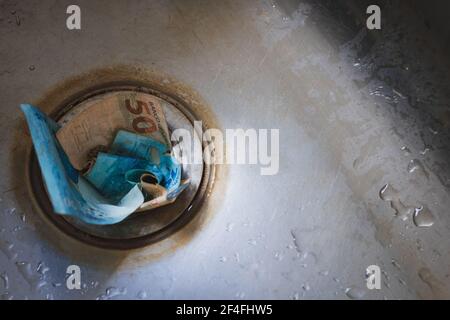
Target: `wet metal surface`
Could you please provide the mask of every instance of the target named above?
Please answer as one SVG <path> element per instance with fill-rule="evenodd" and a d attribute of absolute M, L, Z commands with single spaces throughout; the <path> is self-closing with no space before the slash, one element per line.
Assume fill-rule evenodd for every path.
<path fill-rule="evenodd" d="M 382 11 L 382 30 L 370 31 L 365 28 L 367 1 L 315 1 L 283 0 L 275 1 L 78 1 L 82 11 L 82 29 L 76 32 L 65 29 L 65 4 L 52 1 L 0 1 L 0 84 L 2 96 L 0 138 L 2 142 L 0 192 L 0 293 L 5 298 L 216 298 L 249 299 L 253 298 L 306 299 L 310 298 L 377 299 L 450 298 L 449 137 L 450 112 L 448 23 L 438 12 L 446 10 L 434 0 L 425 4 L 415 1 L 379 1 Z M 30 144 L 18 103 L 34 102 L 48 113 L 94 83 L 119 82 L 129 80 L 151 83 L 161 91 L 176 93 L 205 118 L 209 128 L 280 128 L 280 170 L 275 176 L 261 176 L 258 166 L 232 165 L 219 167 L 213 187 L 199 215 L 175 235 L 146 248 L 119 252 L 92 247 L 66 236 L 35 208 L 27 190 L 26 165 Z M 66 267 L 77 263 L 82 269 L 83 290 L 68 291 L 65 286 Z M 382 271 L 382 290 L 367 290 L 365 272 L 368 265 L 378 265 Z"/>

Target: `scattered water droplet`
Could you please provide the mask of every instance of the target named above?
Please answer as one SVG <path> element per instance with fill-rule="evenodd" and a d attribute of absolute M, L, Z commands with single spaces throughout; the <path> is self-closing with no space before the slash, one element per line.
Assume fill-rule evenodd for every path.
<path fill-rule="evenodd" d="M 407 156 L 408 156 L 412 153 L 411 152 L 407 146 L 403 146 L 402 148 L 401 146 L 401 150 L 402 150 L 404 155 Z"/>
<path fill-rule="evenodd" d="M 17 254 L 14 250 L 14 244 L 9 242 L 9 241 L 0 240 L 0 251 L 1 251 L 6 255 L 8 259 L 13 260 L 17 258 Z"/>
<path fill-rule="evenodd" d="M 15 213 L 16 212 L 16 208 L 14 207 L 10 208 L 8 208 L 4 210 L 4 213 L 8 215 L 11 215 Z"/>
<path fill-rule="evenodd" d="M 324 271 L 320 271 L 319 274 L 321 276 L 328 276 L 329 275 L 329 271 L 327 270 L 322 270 Z"/>
<path fill-rule="evenodd" d="M 227 260 L 228 259 L 224 256 L 223 256 L 221 257 L 220 258 L 220 262 L 225 263 Z"/>
<path fill-rule="evenodd" d="M 434 288 L 438 282 L 437 281 L 431 272 L 428 268 L 421 268 L 418 273 L 420 279 L 424 282 L 433 290 Z"/>
<path fill-rule="evenodd" d="M 4 300 L 13 300 L 14 298 L 14 296 L 7 292 L 6 291 L 3 295 L 2 293 L 1 299 Z"/>
<path fill-rule="evenodd" d="M 391 208 L 394 209 L 395 215 L 402 219 L 402 220 L 406 220 L 410 215 L 412 215 L 414 211 L 414 207 L 406 206 L 403 204 L 399 197 L 399 194 L 397 190 L 393 188 L 390 184 L 386 184 L 386 185 L 382 187 L 379 193 L 380 198 L 385 201 L 390 203 Z"/>
<path fill-rule="evenodd" d="M 50 268 L 46 266 L 44 262 L 40 261 L 37 266 L 36 271 L 40 274 L 44 276 L 46 273 L 50 271 Z"/>
<path fill-rule="evenodd" d="M 255 246 L 257 245 L 257 241 L 254 239 L 249 239 L 248 242 L 250 245 Z"/>
<path fill-rule="evenodd" d="M 350 287 L 345 289 L 345 294 L 351 299 L 356 300 L 361 299 L 364 297 L 365 293 L 366 292 L 362 289 L 354 287 Z"/>
<path fill-rule="evenodd" d="M 234 226 L 234 224 L 232 223 L 228 223 L 226 229 L 227 232 L 231 232 L 233 230 Z"/>
<path fill-rule="evenodd" d="M 138 292 L 137 297 L 138 299 L 143 300 L 147 299 L 147 295 L 148 296 L 146 291 L 142 290 Z"/>
<path fill-rule="evenodd" d="M 423 206 L 416 208 L 413 216 L 413 220 L 414 224 L 418 227 L 429 227 L 433 225 L 434 223 L 434 217 L 430 210 L 427 208 Z"/>
<path fill-rule="evenodd" d="M 47 284 L 43 276 L 37 273 L 33 272 L 32 268 L 30 263 L 21 261 L 20 262 L 16 262 L 16 266 L 18 270 L 29 284 L 31 288 L 35 290 L 39 290 L 39 289 Z"/>
<path fill-rule="evenodd" d="M 274 257 L 275 259 L 279 261 L 283 260 L 283 255 L 279 252 L 275 252 Z"/>
<path fill-rule="evenodd" d="M 295 233 L 292 229 L 290 232 L 292 239 L 293 245 L 297 253 L 297 255 L 300 255 L 302 252 L 300 248 L 299 242 Z"/>
<path fill-rule="evenodd" d="M 305 267 L 307 267 L 309 265 L 315 265 L 317 262 L 317 257 L 314 252 L 306 251 L 300 255 L 300 260 L 304 266 Z"/>
<path fill-rule="evenodd" d="M 424 166 L 423 165 L 420 160 L 416 159 L 412 159 L 414 160 L 410 160 L 409 165 L 408 163 L 407 169 L 409 173 L 413 173 L 417 171 L 422 172 L 428 179 L 429 175 L 427 171 L 426 171 Z"/>
<path fill-rule="evenodd" d="M 245 297 L 245 293 L 243 292 L 237 292 L 235 296 L 236 296 L 236 298 L 240 299 L 244 299 Z"/>
<path fill-rule="evenodd" d="M 6 272 L 4 272 L 0 274 L 0 279 L 2 279 L 5 291 L 6 290 L 10 289 L 9 288 L 9 278 Z"/>
<path fill-rule="evenodd" d="M 302 285 L 302 289 L 305 291 L 310 291 L 310 289 L 311 289 L 309 284 L 306 283 Z"/>
<path fill-rule="evenodd" d="M 428 129 L 433 135 L 437 135 L 439 132 L 432 127 L 428 127 Z"/>
<path fill-rule="evenodd" d="M 118 296 L 125 295 L 126 295 L 127 291 L 126 288 L 122 288 L 110 287 L 106 289 L 105 294 L 104 294 L 97 296 L 96 300 L 108 300 Z"/>
<path fill-rule="evenodd" d="M 391 261 L 392 265 L 398 269 L 399 270 L 401 270 L 400 264 L 394 259 L 391 259 Z"/>
<path fill-rule="evenodd" d="M 431 150 L 430 147 L 426 146 L 425 146 L 423 150 L 420 151 L 421 156 L 422 155 L 425 155 L 427 153 Z"/>
<path fill-rule="evenodd" d="M 416 248 L 420 251 L 424 251 L 423 244 L 421 240 L 419 239 L 417 239 L 416 242 Z"/>

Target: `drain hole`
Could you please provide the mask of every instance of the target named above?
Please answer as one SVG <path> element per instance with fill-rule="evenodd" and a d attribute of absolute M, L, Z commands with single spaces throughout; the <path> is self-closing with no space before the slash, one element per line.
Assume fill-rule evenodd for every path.
<path fill-rule="evenodd" d="M 151 210 L 140 209 L 118 224 L 103 226 L 86 224 L 80 220 L 68 216 L 64 216 L 54 213 L 44 186 L 36 155 L 33 150 L 30 157 L 29 168 L 29 173 L 31 193 L 41 210 L 60 230 L 77 239 L 95 246 L 117 249 L 130 249 L 146 246 L 164 239 L 170 236 L 188 224 L 200 211 L 201 206 L 214 180 L 214 165 L 198 164 L 183 164 L 183 174 L 182 179 L 189 179 L 191 183 L 183 193 L 172 203 L 162 207 Z M 198 140 L 201 146 L 206 147 L 194 129 L 194 120 L 202 121 L 201 117 L 195 114 L 190 106 L 173 97 L 154 89 L 143 86 L 122 84 L 120 85 L 107 85 L 75 97 L 58 108 L 53 118 L 62 124 L 67 123 L 80 112 L 86 109 L 94 101 L 122 92 L 137 92 L 158 97 L 163 101 L 162 105 L 170 133 L 176 129 L 186 129 L 193 133 L 193 138 Z M 139 172 L 134 175 L 126 176 L 131 181 L 139 179 L 147 185 L 155 185 L 159 181 L 153 174 Z M 96 148 L 92 153 L 99 153 L 103 148 Z M 183 154 L 190 151 L 183 149 Z M 152 190 L 157 194 L 158 190 Z"/>

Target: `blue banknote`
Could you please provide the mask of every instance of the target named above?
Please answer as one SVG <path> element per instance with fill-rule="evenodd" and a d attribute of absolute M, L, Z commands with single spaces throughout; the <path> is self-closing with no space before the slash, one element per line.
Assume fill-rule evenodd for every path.
<path fill-rule="evenodd" d="M 165 145 L 149 137 L 136 134 L 127 131 L 119 130 L 110 148 L 109 153 L 126 156 L 132 158 L 140 159 L 148 161 L 151 165 L 155 165 L 159 169 L 160 183 L 163 186 L 170 192 L 175 190 L 180 186 L 181 176 L 181 166 L 175 158 L 170 155 L 170 149 Z"/>

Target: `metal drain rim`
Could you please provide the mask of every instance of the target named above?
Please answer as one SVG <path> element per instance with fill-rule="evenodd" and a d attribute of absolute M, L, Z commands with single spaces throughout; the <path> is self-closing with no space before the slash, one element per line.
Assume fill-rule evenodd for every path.
<path fill-rule="evenodd" d="M 119 239 L 105 238 L 100 236 L 94 235 L 79 229 L 70 223 L 62 216 L 54 213 L 50 206 L 49 210 L 49 200 L 45 190 L 38 162 L 33 148 L 32 147 L 28 159 L 28 177 L 31 194 L 35 203 L 48 220 L 56 226 L 61 231 L 70 237 L 96 247 L 111 249 L 126 250 L 139 248 L 151 245 L 168 238 L 183 228 L 199 214 L 202 206 L 214 182 L 216 168 L 213 164 L 208 165 L 204 164 L 202 177 L 198 188 L 193 199 L 185 210 L 173 221 L 166 226 L 150 234 L 128 239 Z M 72 109 L 76 105 L 88 99 L 99 95 L 122 90 L 141 92 L 157 96 L 173 105 L 193 124 L 194 120 L 202 120 L 202 118 L 195 114 L 189 106 L 179 98 L 149 87 L 144 84 L 131 81 L 123 81 L 119 82 L 114 82 L 92 87 L 92 90 L 86 90 L 67 99 L 58 105 L 50 115 L 53 119 L 57 120 Z M 43 197 L 36 196 L 40 193 L 44 193 Z M 202 149 L 206 143 L 202 141 Z M 208 129 L 205 126 L 203 130 Z"/>

